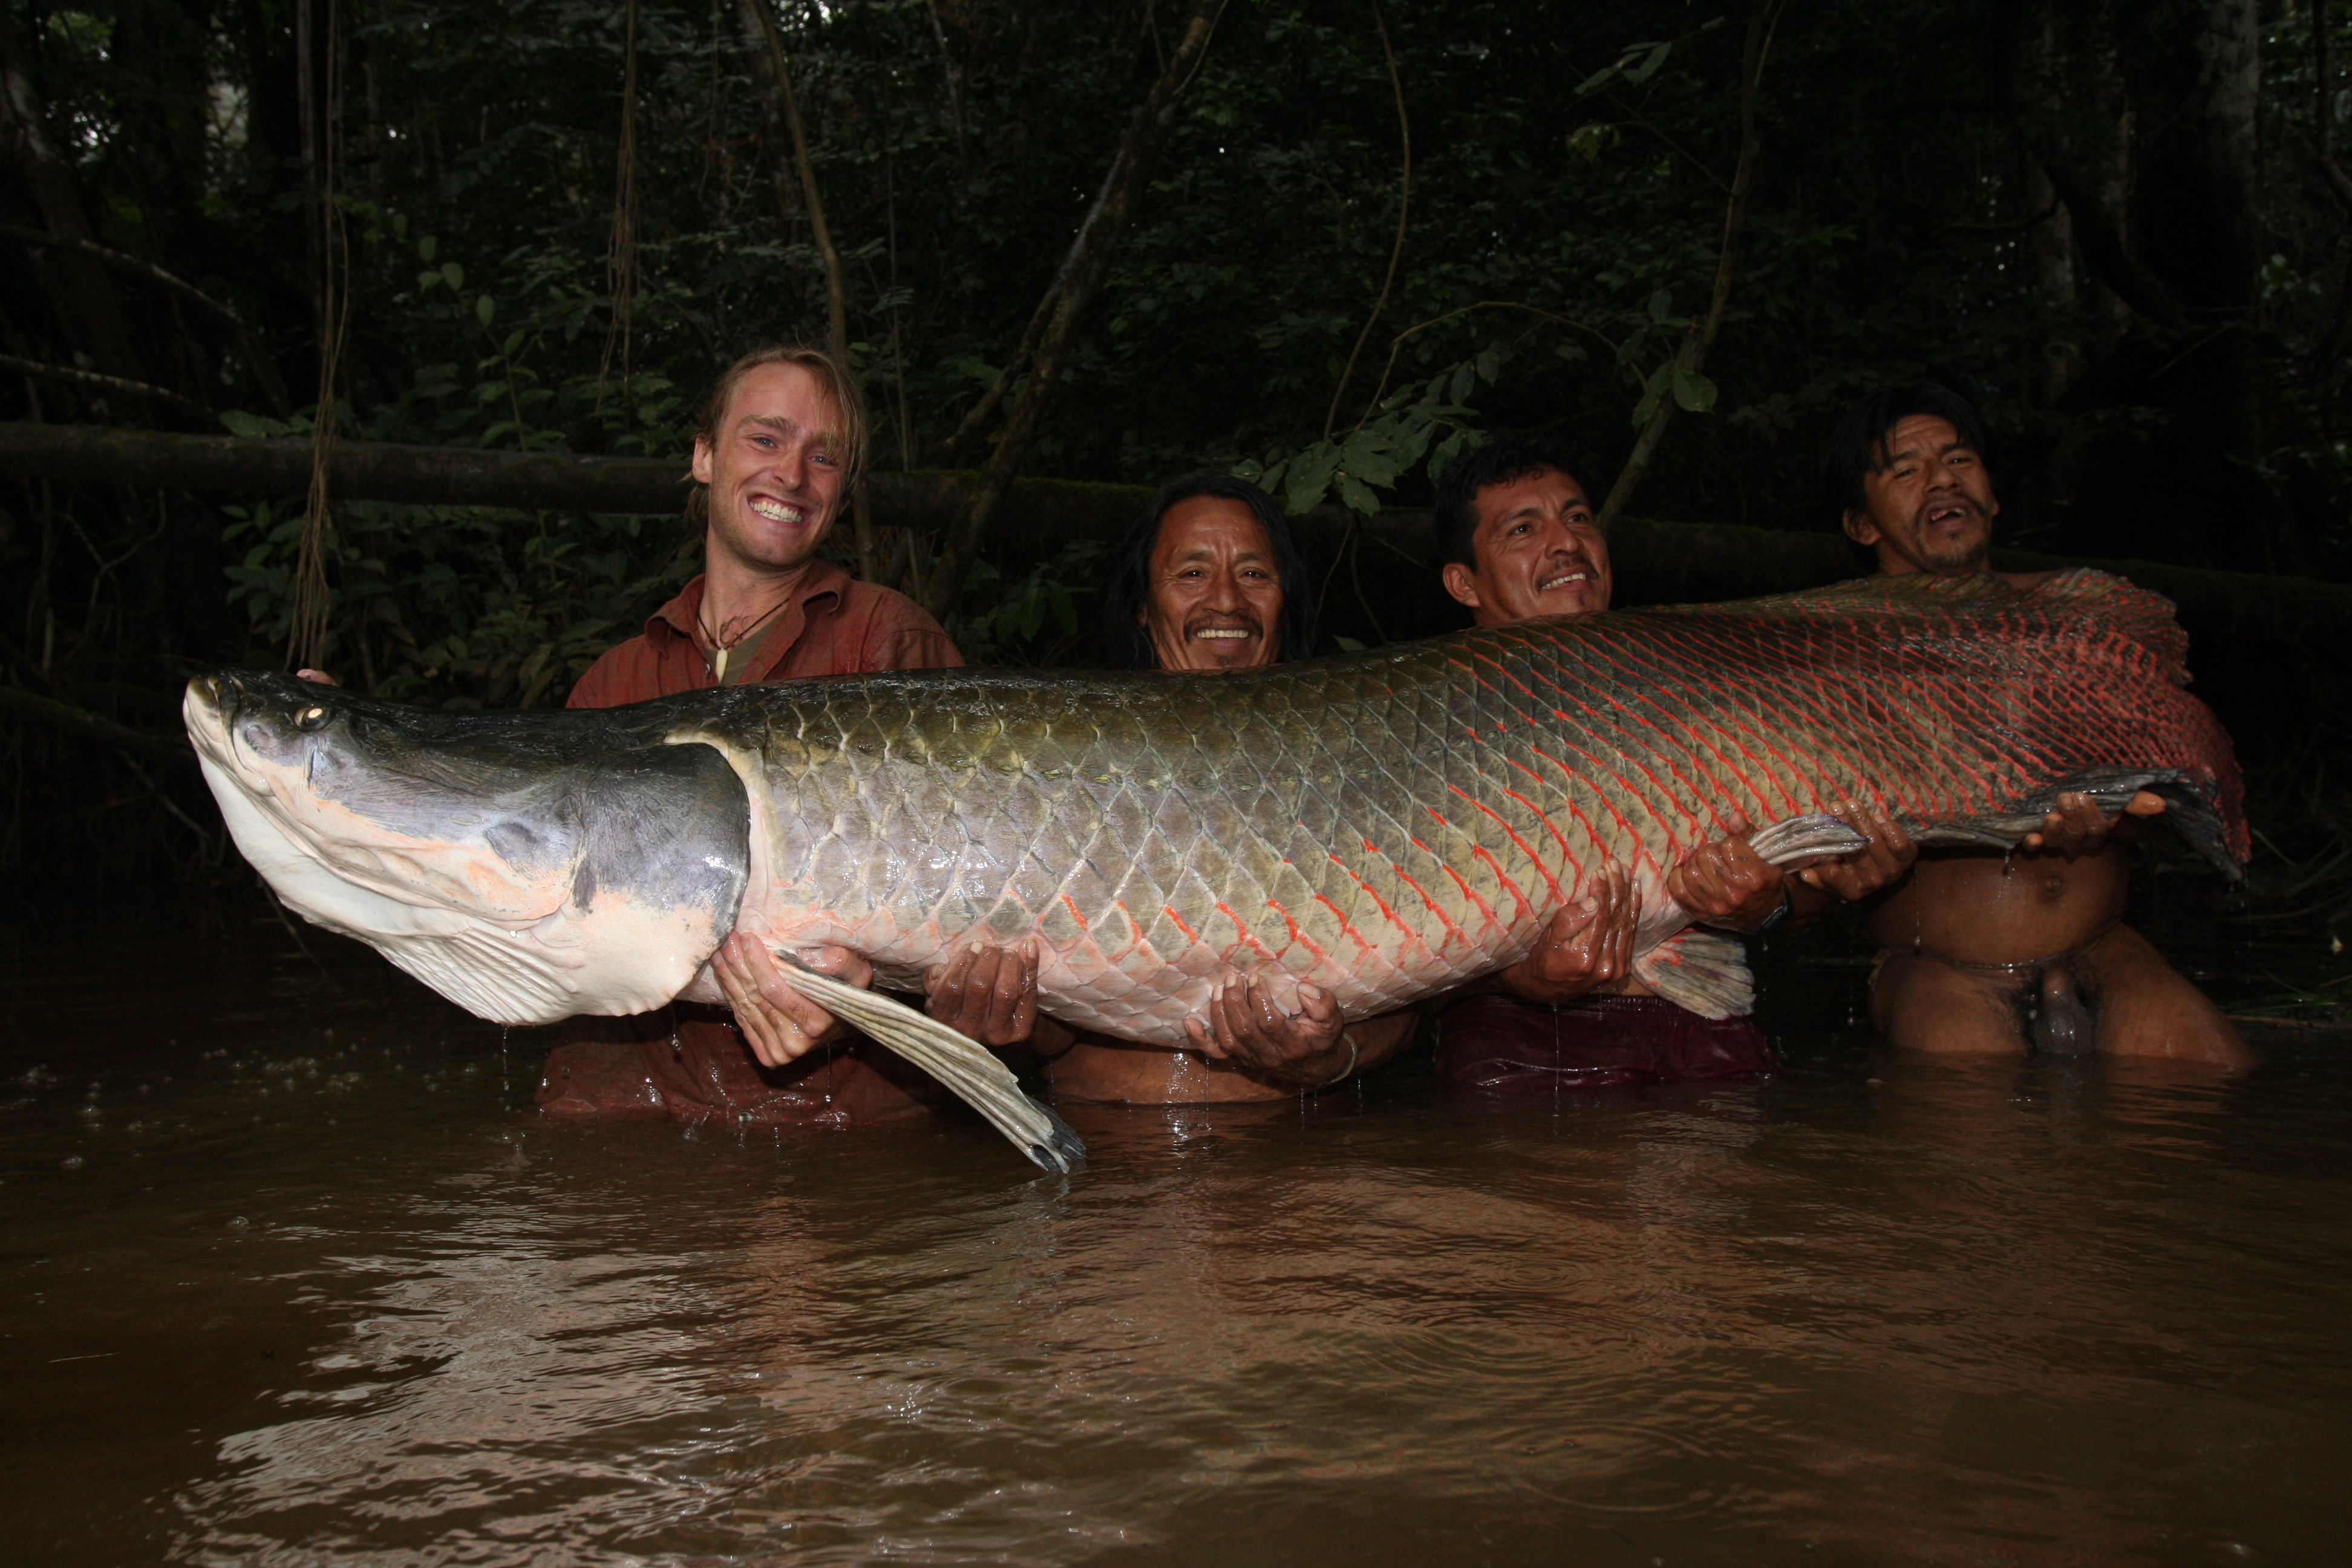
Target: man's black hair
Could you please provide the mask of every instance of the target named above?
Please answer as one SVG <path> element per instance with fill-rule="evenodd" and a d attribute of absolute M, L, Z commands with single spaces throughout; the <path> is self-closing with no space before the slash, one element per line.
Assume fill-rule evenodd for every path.
<path fill-rule="evenodd" d="M 1213 496 L 1240 501 L 1248 507 L 1265 531 L 1272 551 L 1283 604 L 1272 636 L 1279 663 L 1311 658 L 1317 622 L 1316 589 L 1285 514 L 1272 498 L 1256 485 L 1229 475 L 1204 471 L 1169 481 L 1155 493 L 1121 543 L 1102 595 L 1100 636 L 1104 656 L 1113 667 L 1145 669 L 1158 667 L 1158 655 L 1142 617 L 1149 602 L 1150 563 L 1166 513 L 1181 500 Z"/>
<path fill-rule="evenodd" d="M 1993 469 L 1989 434 L 1979 412 L 1968 399 L 1941 384 L 1923 380 L 1881 389 L 1864 397 L 1846 413 L 1832 436 L 1822 464 L 1823 495 L 1843 518 L 1843 513 L 1866 509 L 1865 479 L 1886 464 L 1886 443 L 1905 418 L 1922 416 L 1943 419 L 1953 426 L 1962 443 L 1985 462 L 1989 472 Z"/>
<path fill-rule="evenodd" d="M 1540 433 L 1504 434 L 1483 445 L 1457 454 L 1443 473 L 1436 489 L 1433 517 L 1444 552 L 1444 563 L 1459 563 L 1475 572 L 1475 534 L 1478 520 L 1475 501 L 1480 489 L 1536 476 L 1550 468 L 1575 479 L 1572 458 L 1562 442 Z"/>

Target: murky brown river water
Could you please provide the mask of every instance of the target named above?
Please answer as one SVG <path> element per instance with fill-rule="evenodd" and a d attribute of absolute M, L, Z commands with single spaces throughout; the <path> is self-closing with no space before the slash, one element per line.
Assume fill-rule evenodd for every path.
<path fill-rule="evenodd" d="M 245 936 L 68 942 L 26 931 L 0 943 L 0 1508 L 11 1562 L 331 1563 L 2310 1563 L 2347 1561 L 2344 1460 L 2352 1450 L 2352 1042 L 2340 1033 L 2263 1031 L 2267 1068 L 2228 1086 L 2046 1061 L 1961 1069 L 1889 1058 L 1847 1025 L 1862 972 L 1829 944 L 1768 967 L 1769 1023 L 1792 1061 L 1771 1083 L 1488 1109 L 1446 1102 L 1412 1066 L 1308 1108 L 1072 1112 L 1094 1159 L 1076 1177 L 1041 1177 L 975 1119 L 801 1137 L 547 1123 L 528 1111 L 541 1045 L 467 1020 L 348 942 L 312 934 L 313 963 L 272 925 Z"/>

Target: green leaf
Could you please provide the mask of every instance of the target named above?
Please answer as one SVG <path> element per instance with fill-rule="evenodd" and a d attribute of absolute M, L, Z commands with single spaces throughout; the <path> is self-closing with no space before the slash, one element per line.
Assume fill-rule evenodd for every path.
<path fill-rule="evenodd" d="M 1674 46 L 1671 40 L 1652 47 L 1646 58 L 1639 65 L 1625 69 L 1624 76 L 1629 85 L 1639 85 L 1648 80 L 1669 58 Z M 1629 55 L 1645 46 L 1636 45 L 1628 51 Z"/>
<path fill-rule="evenodd" d="M 478 297 L 475 310 L 478 322 L 486 329 L 491 325 L 495 309 L 493 298 L 486 293 Z"/>
<path fill-rule="evenodd" d="M 427 263 L 431 263 L 437 250 L 437 236 L 425 236 L 417 241 L 416 252 L 420 259 Z"/>
<path fill-rule="evenodd" d="M 1303 514 L 1321 501 L 1341 455 L 1338 445 L 1325 440 L 1292 458 L 1284 493 L 1286 509 L 1292 515 Z"/>
<path fill-rule="evenodd" d="M 286 434 L 285 427 L 278 422 L 241 411 L 224 411 L 219 417 L 223 426 L 239 437 L 259 438 Z"/>
<path fill-rule="evenodd" d="M 1643 395 L 1635 406 L 1632 418 L 1633 425 L 1637 428 L 1645 425 L 1670 386 L 1676 366 L 1671 362 L 1659 366 L 1648 378 Z"/>
<path fill-rule="evenodd" d="M 1491 385 L 1498 379 L 1501 361 L 1501 350 L 1495 348 L 1488 348 L 1481 353 L 1474 362 L 1479 377 Z"/>
<path fill-rule="evenodd" d="M 1339 466 L 1346 474 L 1368 485 L 1383 487 L 1393 483 L 1401 465 L 1394 455 L 1387 439 L 1374 431 L 1367 429 L 1350 433 L 1341 447 Z"/>
<path fill-rule="evenodd" d="M 443 265 L 440 270 L 440 275 L 453 291 L 462 289 L 464 283 L 464 270 L 458 263 L 452 261 Z"/>
<path fill-rule="evenodd" d="M 1474 363 L 1466 362 L 1454 372 L 1447 399 L 1452 404 L 1460 405 L 1465 401 L 1476 384 L 1476 369 Z"/>
<path fill-rule="evenodd" d="M 1334 636 L 1333 642 L 1341 652 L 1352 653 L 1364 651 L 1367 645 L 1357 639 L 1343 636 Z"/>
<path fill-rule="evenodd" d="M 1673 380 L 1674 395 L 1677 405 L 1686 411 L 1700 413 L 1711 411 L 1717 400 L 1717 389 L 1713 381 L 1677 364 L 1675 369 Z"/>
<path fill-rule="evenodd" d="M 1576 96 L 1586 96 L 1607 85 L 1618 73 L 1619 68 L 1613 64 L 1594 73 L 1579 84 L 1575 89 Z"/>
<path fill-rule="evenodd" d="M 1260 480 L 1265 470 L 1263 466 L 1254 459 L 1244 459 L 1233 466 L 1229 471 L 1232 476 L 1255 483 Z"/>
<path fill-rule="evenodd" d="M 1653 322 L 1663 323 L 1668 320 L 1672 310 L 1672 295 L 1670 289 L 1661 289 L 1653 294 L 1647 303 L 1648 315 Z"/>
<path fill-rule="evenodd" d="M 1359 512 L 1368 516 L 1379 511 L 1379 502 L 1376 493 L 1354 475 L 1342 473 L 1339 477 L 1338 487 L 1340 497 L 1347 505 Z"/>

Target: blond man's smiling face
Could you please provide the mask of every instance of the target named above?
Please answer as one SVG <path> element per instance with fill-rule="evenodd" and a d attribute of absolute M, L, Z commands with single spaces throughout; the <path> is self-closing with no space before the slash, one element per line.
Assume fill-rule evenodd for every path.
<path fill-rule="evenodd" d="M 803 365 L 785 363 L 760 365 L 742 377 L 712 438 L 697 437 L 691 473 L 709 488 L 709 548 L 754 574 L 770 574 L 794 570 L 813 557 L 834 520 L 845 475 L 838 449 L 840 418 L 824 384 Z"/>

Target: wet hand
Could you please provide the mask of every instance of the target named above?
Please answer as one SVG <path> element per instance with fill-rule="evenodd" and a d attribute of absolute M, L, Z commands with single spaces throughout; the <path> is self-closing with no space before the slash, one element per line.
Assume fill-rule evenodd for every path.
<path fill-rule="evenodd" d="M 2117 821 L 2108 816 L 2089 795 L 2069 791 L 2058 796 L 2057 808 L 2046 816 L 2039 831 L 2028 834 L 2020 847 L 2026 851 L 2056 855 L 2072 859 L 2096 854 L 2105 847 Z M 2140 819 L 2159 814 L 2166 808 L 2163 798 L 2142 789 L 2126 803 L 2120 815 Z"/>
<path fill-rule="evenodd" d="M 732 932 L 710 959 L 710 970 L 753 1054 L 763 1066 L 775 1068 L 841 1037 L 846 1030 L 839 1019 L 793 989 L 763 941 Z M 871 986 L 872 964 L 844 947 L 824 946 L 801 949 L 797 956 L 812 969 L 861 987 Z"/>
<path fill-rule="evenodd" d="M 1847 901 L 1856 901 L 1895 883 L 1909 872 L 1918 856 L 1918 847 L 1892 816 L 1875 805 L 1856 805 L 1842 802 L 1833 816 L 1870 840 L 1863 849 L 1807 867 L 1793 875 L 1803 885 Z"/>
<path fill-rule="evenodd" d="M 339 686 L 339 682 L 329 673 L 315 668 L 305 668 L 298 669 L 295 673 L 298 679 L 331 687 Z"/>
<path fill-rule="evenodd" d="M 1557 911 L 1528 954 L 1496 975 L 1505 988 L 1525 1000 L 1543 1004 L 1562 1003 L 1614 983 L 1632 973 L 1633 938 L 1640 916 L 1640 893 L 1628 872 L 1613 864 L 1601 870 L 1581 898 Z"/>
<path fill-rule="evenodd" d="M 933 1017 L 985 1046 L 1007 1046 L 1029 1039 L 1036 1021 L 1038 952 L 1035 941 L 1029 938 L 1012 949 L 976 942 L 956 953 L 946 964 L 934 966 L 925 974 L 926 1011 Z"/>
<path fill-rule="evenodd" d="M 1747 817 L 1736 813 L 1727 822 L 1729 834 L 1721 840 L 1698 847 L 1667 875 L 1665 891 L 1699 922 L 1733 931 L 1752 931 L 1767 923 L 1783 906 L 1789 890 L 1782 871 L 1766 861 L 1748 846 L 1744 836 L 1754 830 Z"/>
<path fill-rule="evenodd" d="M 1216 987 L 1203 1014 L 1186 1019 L 1185 1027 L 1192 1048 L 1208 1057 L 1299 1087 L 1320 1087 L 1342 1073 L 1354 1053 L 1342 1040 L 1346 1023 L 1331 993 L 1306 984 L 1299 987 L 1300 1013 L 1286 1016 L 1275 1004 L 1271 987 L 1254 975 Z"/>

